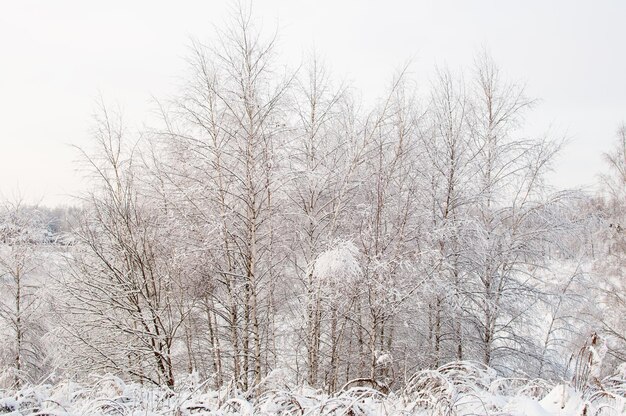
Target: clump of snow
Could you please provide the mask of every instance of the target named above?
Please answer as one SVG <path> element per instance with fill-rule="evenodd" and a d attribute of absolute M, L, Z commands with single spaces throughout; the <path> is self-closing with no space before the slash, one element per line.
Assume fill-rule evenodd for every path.
<path fill-rule="evenodd" d="M 382 352 L 381 351 L 377 351 L 375 352 L 376 360 L 376 364 L 377 366 L 385 368 L 390 366 L 393 362 L 393 359 L 392 354 L 386 351 Z"/>
<path fill-rule="evenodd" d="M 314 276 L 326 284 L 331 285 L 335 285 L 341 282 L 351 284 L 363 274 L 358 259 L 359 251 L 352 241 L 340 241 L 332 248 L 327 250 L 318 256 L 313 266 Z"/>

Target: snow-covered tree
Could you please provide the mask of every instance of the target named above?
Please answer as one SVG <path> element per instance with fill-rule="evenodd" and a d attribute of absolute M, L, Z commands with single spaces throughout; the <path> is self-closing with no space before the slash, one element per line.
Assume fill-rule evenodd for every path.
<path fill-rule="evenodd" d="M 44 282 L 44 271 L 42 266 L 44 254 L 41 246 L 47 241 L 48 231 L 42 216 L 36 206 L 30 206 L 20 199 L 15 201 L 3 200 L 0 206 L 0 291 L 2 295 L 0 299 L 0 371 L 7 377 L 0 377 L 3 382 L 20 385 L 24 382 L 37 382 L 50 369 L 46 367 L 47 356 L 43 339 L 46 329 L 41 308 L 44 299 L 41 288 Z"/>
<path fill-rule="evenodd" d="M 75 239 L 63 275 L 65 309 L 62 316 L 69 349 L 83 360 L 73 360 L 69 365 L 78 366 L 85 365 L 85 371 L 107 371 L 122 374 L 143 382 L 173 386 L 175 381 L 175 365 L 173 357 L 181 324 L 187 314 L 188 303 L 186 299 L 187 280 L 183 273 L 176 248 L 169 239 L 173 236 L 163 214 L 163 208 L 146 196 L 141 178 L 141 167 L 136 144 L 128 140 L 120 117 L 110 113 L 103 107 L 98 117 L 94 134 L 96 149 L 93 153 L 83 152 L 87 169 L 94 189 L 84 196 L 84 210 L 73 233 Z"/>

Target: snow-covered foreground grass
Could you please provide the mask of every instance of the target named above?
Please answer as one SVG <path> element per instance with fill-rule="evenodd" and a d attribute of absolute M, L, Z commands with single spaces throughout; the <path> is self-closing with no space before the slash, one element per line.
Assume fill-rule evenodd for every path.
<path fill-rule="evenodd" d="M 577 390 L 572 387 L 540 380 L 498 378 L 493 370 L 471 363 L 451 363 L 437 370 L 422 371 L 413 376 L 402 390 L 386 395 L 374 389 L 363 387 L 354 387 L 333 395 L 327 395 L 306 387 L 290 388 L 285 386 L 280 373 L 274 373 L 253 391 L 245 392 L 230 388 L 219 391 L 210 391 L 203 385 L 181 387 L 174 391 L 125 383 L 116 377 L 108 376 L 100 378 L 90 385 L 83 385 L 72 382 L 25 387 L 18 391 L 1 391 L 0 414 L 11 415 L 185 415 L 510 415 L 546 416 L 557 415 L 626 415 L 626 381 L 623 374 L 589 382 L 587 387 Z"/>

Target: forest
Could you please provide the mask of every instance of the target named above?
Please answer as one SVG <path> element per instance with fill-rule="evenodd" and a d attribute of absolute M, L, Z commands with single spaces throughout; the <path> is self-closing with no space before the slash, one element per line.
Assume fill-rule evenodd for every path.
<path fill-rule="evenodd" d="M 622 414 L 626 405 L 626 126 L 619 127 L 596 191 L 554 188 L 547 179 L 564 144 L 562 140 L 524 135 L 525 115 L 535 110 L 535 99 L 526 95 L 523 84 L 506 78 L 488 53 L 479 53 L 461 74 L 439 67 L 433 80 L 414 80 L 408 65 L 390 76 L 384 96 L 365 104 L 358 90 L 336 79 L 315 54 L 295 70 L 282 65 L 275 38 L 260 31 L 252 17 L 242 11 L 218 33 L 219 42 L 193 44 L 188 71 L 176 95 L 157 101 L 159 121 L 138 132 L 125 125 L 122 111 L 102 100 L 94 119 L 91 147 L 75 149 L 81 160 L 78 170 L 90 186 L 71 206 L 52 208 L 6 197 L 0 207 L 0 388 L 0 413 L 29 414 L 18 404 L 27 395 L 34 409 L 51 409 L 23 391 L 70 382 L 88 385 L 98 376 L 116 398 L 132 385 L 134 397 L 161 391 L 160 402 L 183 400 L 181 391 L 214 392 L 215 407 L 198 400 L 184 409 L 126 413 L 111 404 L 74 414 L 357 414 Z M 495 380 L 507 380 L 507 394 L 524 384 L 526 396 L 540 400 L 555 387 L 578 394 L 581 408 L 566 413 L 505 413 L 494 400 L 486 413 L 464 413 L 458 405 L 459 377 L 466 383 L 492 393 Z M 400 398 L 408 399 L 402 411 L 374 407 Z M 305 404 L 303 389 L 327 400 L 326 405 Z M 262 401 L 272 390 L 272 407 Z"/>

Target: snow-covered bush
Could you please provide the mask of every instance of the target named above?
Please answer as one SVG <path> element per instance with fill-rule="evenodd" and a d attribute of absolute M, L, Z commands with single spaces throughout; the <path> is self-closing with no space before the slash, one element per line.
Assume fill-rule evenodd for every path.
<path fill-rule="evenodd" d="M 419 372 L 412 377 L 404 389 L 396 393 L 384 394 L 373 388 L 355 387 L 330 395 L 324 394 L 309 387 L 296 387 L 270 388 L 258 394 L 249 394 L 236 389 L 206 390 L 206 383 L 193 387 L 180 387 L 175 390 L 126 383 L 114 376 L 96 377 L 90 385 L 67 381 L 56 384 L 25 386 L 19 390 L 0 390 L 0 415 L 23 416 L 29 415 L 82 416 L 126 415 L 163 416 L 167 415 L 186 416 L 224 416 L 228 415 L 255 416 L 378 416 L 483 416 L 623 416 L 626 412 L 626 380 L 621 373 L 601 380 L 598 385 L 582 392 L 569 385 L 528 379 L 509 379 L 498 377 L 493 369 L 471 362 L 454 362 L 433 370 Z"/>

